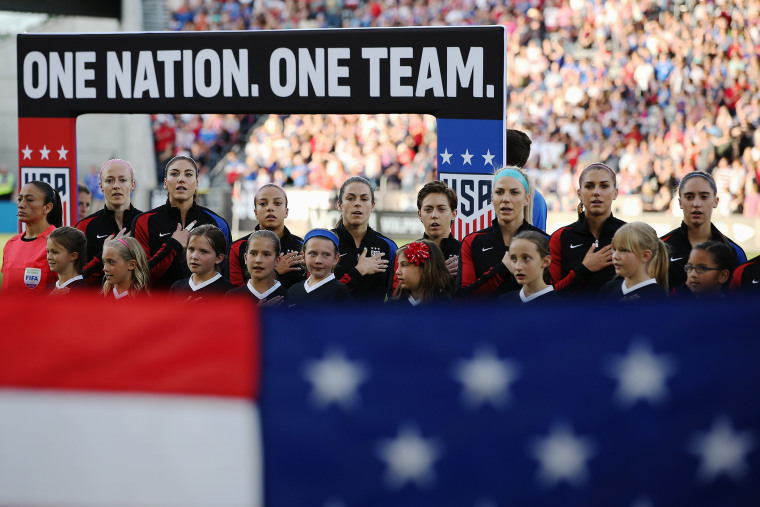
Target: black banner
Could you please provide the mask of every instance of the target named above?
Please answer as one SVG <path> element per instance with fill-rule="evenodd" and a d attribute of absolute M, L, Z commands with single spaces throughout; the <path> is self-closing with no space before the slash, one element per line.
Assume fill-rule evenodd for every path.
<path fill-rule="evenodd" d="M 392 28 L 239 32 L 211 32 L 88 34 L 24 34 L 18 35 L 19 117 L 72 117 L 87 113 L 427 113 L 442 118 L 503 119 L 505 86 L 505 34 L 502 26 L 468 27 Z"/>

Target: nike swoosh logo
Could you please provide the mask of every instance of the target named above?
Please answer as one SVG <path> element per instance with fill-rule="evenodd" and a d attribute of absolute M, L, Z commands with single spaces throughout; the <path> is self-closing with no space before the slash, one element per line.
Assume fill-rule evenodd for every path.
<path fill-rule="evenodd" d="M 105 238 L 110 235 L 108 234 L 104 234 L 106 235 L 96 235 L 96 238 L 99 239 Z"/>
<path fill-rule="evenodd" d="M 684 258 L 682 257 L 678 258 L 670 258 L 670 262 L 674 262 L 680 260 L 681 260 Z"/>
<path fill-rule="evenodd" d="M 484 248 L 486 247 L 482 248 L 482 251 L 485 252 L 494 248 L 495 247 Z"/>
<path fill-rule="evenodd" d="M 164 237 L 164 236 L 172 234 L 173 233 L 159 233 L 159 237 Z"/>
<path fill-rule="evenodd" d="M 753 279 L 752 282 L 753 284 L 757 284 L 760 283 L 760 280 L 757 280 Z"/>
<path fill-rule="evenodd" d="M 579 244 L 575 245 L 571 244 L 570 247 L 572 249 L 582 246 L 583 246 L 583 244 Z"/>

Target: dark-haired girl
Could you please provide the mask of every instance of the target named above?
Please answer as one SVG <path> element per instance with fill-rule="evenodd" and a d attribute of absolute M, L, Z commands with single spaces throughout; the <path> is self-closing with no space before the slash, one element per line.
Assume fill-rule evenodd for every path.
<path fill-rule="evenodd" d="M 691 250 L 687 264 L 683 267 L 686 275 L 686 287 L 691 294 L 696 297 L 724 297 L 727 291 L 732 272 L 734 268 L 735 256 L 733 249 L 724 243 L 717 241 L 708 241 L 694 246 Z M 684 291 L 678 291 L 678 295 L 683 295 Z"/>
<path fill-rule="evenodd" d="M 423 304 L 427 304 L 433 301 L 449 299 L 452 295 L 454 290 L 454 281 L 448 269 L 441 250 L 435 242 L 428 240 L 419 240 L 404 246 L 398 250 L 398 266 L 396 272 L 399 281 L 392 299 L 407 303 L 413 307 Z"/>
<path fill-rule="evenodd" d="M 186 252 L 186 261 L 191 274 L 188 278 L 179 280 L 172 285 L 171 291 L 183 297 L 187 296 L 186 302 L 200 300 L 204 295 L 215 294 L 222 295 L 236 286 L 225 279 L 219 271 L 221 265 L 224 260 L 227 245 L 225 236 L 218 227 L 206 224 L 196 227 L 190 232 Z"/>
<path fill-rule="evenodd" d="M 86 289 L 87 285 L 82 275 L 86 251 L 86 239 L 84 233 L 73 227 L 60 227 L 51 232 L 47 240 L 47 260 L 50 270 L 58 275 L 58 279 L 55 283 L 50 294 L 52 296 L 64 295 L 73 290 Z"/>
<path fill-rule="evenodd" d="M 47 260 L 47 240 L 51 232 L 62 225 L 63 214 L 61 200 L 57 191 L 48 184 L 40 181 L 31 181 L 23 186 L 18 194 L 17 213 L 19 221 L 25 225 L 25 231 L 11 238 L 4 247 L 2 269 L 3 279 L 2 286 L 4 291 L 47 293 L 46 287 L 55 282 L 57 276 L 51 272 Z"/>
<path fill-rule="evenodd" d="M 249 298 L 254 298 L 256 303 L 260 306 L 276 306 L 286 302 L 287 290 L 277 278 L 276 270 L 281 261 L 281 245 L 279 237 L 271 230 L 257 230 L 248 236 L 244 258 L 250 278 L 242 287 L 235 288 L 227 292 L 227 296 L 243 296 Z"/>
<path fill-rule="evenodd" d="M 716 184 L 711 176 L 707 173 L 699 171 L 694 171 L 687 174 L 680 183 L 678 191 L 679 197 L 679 205 L 683 212 L 683 220 L 681 226 L 665 235 L 661 238 L 668 247 L 670 259 L 669 286 L 677 291 L 687 281 L 687 273 L 683 270 L 689 258 L 692 247 L 698 244 L 709 241 L 716 241 L 726 244 L 734 253 L 734 261 L 731 267 L 733 269 L 747 260 L 746 255 L 742 248 L 733 241 L 724 235 L 712 224 L 711 219 L 713 209 L 717 208 L 719 201 Z"/>
<path fill-rule="evenodd" d="M 167 163 L 164 181 L 164 187 L 168 193 L 167 203 L 137 216 L 132 227 L 134 236 L 142 246 L 149 260 L 151 288 L 168 289 L 177 281 L 191 275 L 183 253 L 188 244 L 190 232 L 194 226 L 207 224 L 217 226 L 223 233 L 228 248 L 231 241 L 229 227 L 224 219 L 209 209 L 198 205 L 195 201 L 198 184 L 198 166 L 192 158 L 185 156 L 176 156 Z"/>
<path fill-rule="evenodd" d="M 265 230 L 273 232 L 279 239 L 281 255 L 275 274 L 286 291 L 291 286 L 306 279 L 306 273 L 302 268 L 303 258 L 302 254 L 303 240 L 299 237 L 291 233 L 285 225 L 285 220 L 288 215 L 288 199 L 284 189 L 274 184 L 265 184 L 257 191 L 254 201 L 255 214 L 258 221 L 254 231 Z M 231 246 L 229 252 L 229 280 L 236 286 L 243 286 L 250 277 L 247 269 L 246 254 L 251 234 L 235 241 Z"/>
<path fill-rule="evenodd" d="M 332 232 L 338 236 L 340 247 L 339 263 L 335 269 L 335 277 L 349 289 L 354 299 L 384 302 L 386 290 L 391 282 L 394 273 L 388 267 L 394 265 L 397 246 L 393 241 L 369 227 L 370 216 L 375 206 L 374 190 L 369 181 L 361 177 L 351 177 L 344 182 L 339 191 L 338 204 L 341 214 L 340 222 Z"/>
<path fill-rule="evenodd" d="M 550 284 L 550 277 L 549 268 L 551 261 L 548 239 L 541 233 L 533 231 L 525 231 L 516 235 L 513 239 L 509 250 L 510 264 L 509 268 L 521 289 L 504 295 L 500 299 L 506 302 L 524 304 L 538 304 L 557 303 L 560 298 Z"/>
<path fill-rule="evenodd" d="M 550 270 L 554 288 L 561 296 L 586 295 L 595 296 L 603 285 L 615 277 L 615 271 L 612 264 L 612 248 L 611 243 L 615 233 L 625 222 L 614 217 L 611 210 L 613 200 L 617 197 L 616 175 L 607 165 L 600 163 L 592 163 L 580 173 L 578 195 L 580 202 L 578 206 L 578 221 L 554 231 L 550 239 L 551 264 Z"/>

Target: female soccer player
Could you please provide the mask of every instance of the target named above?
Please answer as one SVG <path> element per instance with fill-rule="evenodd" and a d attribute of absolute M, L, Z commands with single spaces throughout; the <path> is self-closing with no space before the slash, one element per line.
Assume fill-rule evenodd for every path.
<path fill-rule="evenodd" d="M 606 164 L 594 163 L 583 169 L 579 178 L 579 188 L 577 192 L 580 202 L 578 208 L 579 220 L 554 232 L 550 240 L 551 263 L 550 270 L 554 288 L 561 296 L 574 295 L 596 295 L 600 288 L 615 276 L 612 264 L 612 249 L 611 244 L 614 234 L 625 222 L 614 217 L 611 211 L 612 202 L 617 198 L 616 175 Z"/>
<path fill-rule="evenodd" d="M 164 182 L 164 187 L 168 193 L 168 198 L 165 204 L 139 215 L 135 220 L 132 227 L 134 236 L 142 246 L 149 260 L 151 288 L 168 289 L 178 280 L 191 275 L 183 254 L 188 242 L 190 230 L 195 226 L 208 224 L 217 226 L 224 234 L 227 245 L 231 244 L 229 226 L 224 219 L 209 209 L 196 204 L 195 200 L 198 187 L 198 166 L 192 158 L 185 156 L 176 156 L 167 163 Z"/>
<path fill-rule="evenodd" d="M 274 232 L 267 230 L 259 230 L 249 235 L 247 243 L 247 250 L 244 255 L 246 265 L 250 278 L 245 285 L 228 291 L 227 295 L 241 295 L 254 298 L 260 306 L 272 306 L 284 303 L 287 295 L 287 290 L 277 278 L 276 269 L 281 261 L 280 240 Z"/>
<path fill-rule="evenodd" d="M 144 251 L 136 238 L 127 237 L 111 240 L 104 245 L 103 258 L 105 279 L 103 286 L 103 295 L 107 298 L 121 299 L 128 296 L 133 297 L 142 292 L 147 292 L 149 277 L 148 263 Z"/>
<path fill-rule="evenodd" d="M 88 216 L 80 216 L 80 220 L 75 227 L 83 232 L 87 240 L 87 250 L 84 271 L 84 276 L 88 283 L 102 285 L 102 274 L 103 264 L 100 258 L 102 253 L 104 243 L 109 237 L 114 238 L 118 233 L 122 237 L 128 235 L 131 231 L 133 219 L 142 212 L 131 204 L 131 193 L 134 189 L 136 184 L 133 170 L 128 162 L 120 159 L 112 159 L 103 164 L 99 173 L 100 187 L 104 195 L 105 203 L 102 209 Z"/>
<path fill-rule="evenodd" d="M 396 273 L 399 282 L 394 295 L 394 300 L 406 302 L 413 307 L 423 304 L 427 304 L 436 300 L 449 299 L 454 291 L 454 281 L 448 270 L 441 250 L 435 243 L 429 240 L 419 240 L 398 249 L 398 267 Z"/>
<path fill-rule="evenodd" d="M 50 295 L 56 296 L 66 294 L 73 290 L 84 289 L 87 285 L 82 275 L 86 250 L 86 238 L 80 230 L 70 227 L 60 227 L 51 232 L 47 240 L 47 260 L 50 270 L 58 275 L 58 279 L 55 283 Z"/>
<path fill-rule="evenodd" d="M 306 272 L 301 268 L 303 260 L 302 253 L 303 240 L 290 232 L 283 222 L 288 215 L 288 199 L 284 190 L 279 186 L 272 184 L 266 184 L 259 189 L 255 197 L 255 212 L 258 222 L 255 230 L 268 230 L 273 232 L 279 237 L 282 258 L 278 264 L 275 274 L 285 289 L 306 279 Z M 243 286 L 249 277 L 245 257 L 250 234 L 232 243 L 229 252 L 229 279 L 236 286 Z"/>
<path fill-rule="evenodd" d="M 437 180 L 425 184 L 418 193 L 417 198 L 418 215 L 424 227 L 424 233 L 421 239 L 431 240 L 440 248 L 446 261 L 446 266 L 451 276 L 456 280 L 461 244 L 451 233 L 451 228 L 457 213 L 457 206 L 458 200 L 455 192 L 445 182 Z M 388 293 L 392 298 L 398 284 L 398 254 L 394 264 L 394 270 L 393 284 Z"/>
<path fill-rule="evenodd" d="M 491 226 L 467 236 L 462 240 L 460 263 L 457 284 L 457 297 L 484 296 L 496 296 L 516 290 L 520 287 L 508 270 L 509 262 L 509 248 L 514 236 L 524 231 L 535 231 L 544 235 L 543 231 L 531 225 L 532 210 L 530 200 L 532 193 L 532 185 L 525 171 L 519 168 L 508 166 L 498 171 L 494 176 L 492 192 L 492 203 L 496 217 Z"/>
<path fill-rule="evenodd" d="M 718 241 L 731 247 L 735 254 L 735 259 L 731 270 L 747 261 L 746 255 L 742 248 L 733 241 L 721 233 L 711 222 L 712 211 L 718 206 L 717 187 L 712 177 L 707 173 L 699 171 L 694 171 L 687 174 L 682 180 L 678 188 L 679 200 L 679 205 L 683 211 L 683 220 L 680 227 L 663 236 L 662 239 L 668 247 L 670 257 L 669 286 L 677 290 L 686 281 L 687 275 L 684 269 L 693 246 L 708 241 Z"/>
<path fill-rule="evenodd" d="M 186 303 L 202 299 L 205 295 L 216 294 L 221 295 L 234 288 L 233 284 L 223 277 L 219 270 L 225 256 L 227 245 L 225 236 L 218 227 L 206 224 L 196 227 L 190 232 L 186 254 L 187 265 L 191 273 L 190 277 L 175 282 L 171 287 L 171 291 L 183 297 L 187 296 Z"/>
<path fill-rule="evenodd" d="M 500 297 L 503 301 L 523 304 L 531 303 L 536 304 L 557 303 L 560 298 L 550 284 L 550 277 L 549 268 L 551 261 L 548 239 L 544 234 L 533 231 L 525 231 L 516 235 L 513 239 L 509 249 L 510 264 L 509 268 L 518 283 L 522 288 L 518 291 L 513 291 Z"/>
<path fill-rule="evenodd" d="M 48 184 L 40 181 L 31 181 L 23 186 L 18 194 L 17 213 L 19 221 L 25 225 L 25 231 L 11 238 L 4 247 L 2 269 L 3 279 L 2 286 L 4 291 L 47 293 L 46 287 L 54 282 L 57 277 L 50 270 L 47 260 L 47 240 L 51 232 L 62 225 L 62 208 L 61 199 L 57 191 Z"/>
<path fill-rule="evenodd" d="M 657 236 L 653 228 L 644 222 L 634 222 L 623 225 L 616 233 L 611 244 L 613 249 L 612 258 L 613 266 L 616 273 L 622 280 L 616 279 L 607 283 L 601 290 L 604 300 L 623 302 L 655 300 L 663 300 L 667 299 L 668 281 L 668 255 L 666 246 Z"/>
<path fill-rule="evenodd" d="M 339 261 L 340 241 L 333 232 L 323 229 L 315 229 L 306 234 L 304 241 L 304 256 L 309 278 L 304 282 L 293 285 L 288 291 L 287 298 L 289 307 L 307 304 L 320 304 L 345 301 L 350 301 L 352 298 L 348 288 L 343 284 L 337 281 L 333 272 Z"/>
<path fill-rule="evenodd" d="M 338 205 L 342 215 L 336 228 L 331 231 L 339 238 L 340 250 L 339 262 L 335 270 L 335 276 L 342 283 L 348 287 L 354 299 L 373 300 L 379 302 L 385 301 L 387 287 L 391 282 L 393 274 L 387 267 L 394 265 L 397 246 L 393 241 L 369 227 L 370 216 L 375 207 L 374 190 L 369 181 L 357 176 L 347 179 L 339 190 Z"/>
<path fill-rule="evenodd" d="M 683 267 L 687 277 L 686 286 L 692 295 L 699 297 L 725 297 L 734 264 L 734 250 L 728 245 L 719 241 L 708 241 L 694 246 L 689 254 L 688 263 Z"/>

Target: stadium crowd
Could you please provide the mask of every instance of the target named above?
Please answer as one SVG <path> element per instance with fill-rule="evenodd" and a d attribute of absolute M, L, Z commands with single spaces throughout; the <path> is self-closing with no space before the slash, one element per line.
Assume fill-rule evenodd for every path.
<path fill-rule="evenodd" d="M 698 2 L 690 0 L 584 2 L 580 0 L 532 0 L 507 3 L 493 0 L 415 1 L 336 0 L 320 1 L 220 1 L 184 0 L 173 13 L 170 30 L 243 30 L 430 25 L 504 25 L 508 32 L 508 126 L 528 132 L 534 143 L 528 168 L 552 210 L 564 212 L 573 208 L 573 183 L 580 168 L 591 161 L 603 161 L 619 174 L 621 195 L 639 195 L 643 211 L 670 210 L 677 185 L 685 173 L 695 169 L 713 171 L 721 197 L 720 214 L 741 213 L 758 216 L 760 164 L 760 59 L 760 0 Z M 379 183 L 384 176 L 391 188 L 415 189 L 436 175 L 435 119 L 413 115 L 359 116 L 288 116 L 271 117 L 253 131 L 241 154 L 229 157 L 225 171 L 228 183 L 240 178 L 254 181 L 257 188 L 269 181 L 299 187 L 334 189 L 346 176 L 363 175 Z M 156 115 L 154 122 L 159 160 L 164 162 L 176 154 L 188 154 L 199 160 L 204 173 L 236 142 L 243 142 L 248 123 L 233 115 Z"/>

